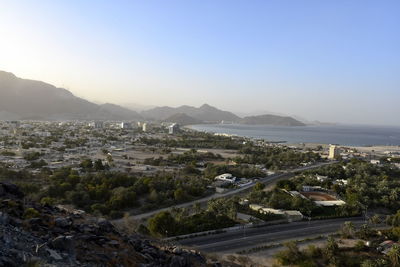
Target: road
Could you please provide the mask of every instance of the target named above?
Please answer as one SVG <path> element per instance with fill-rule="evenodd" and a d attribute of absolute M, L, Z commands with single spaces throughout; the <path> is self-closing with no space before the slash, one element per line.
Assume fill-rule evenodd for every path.
<path fill-rule="evenodd" d="M 132 215 L 128 217 L 137 220 L 141 220 L 152 216 L 162 211 L 166 211 L 175 208 L 183 208 L 191 206 L 196 203 L 200 204 L 208 201 L 214 199 L 226 197 L 238 194 L 252 188 L 256 183 L 253 183 L 235 190 L 232 190 L 225 193 L 216 193 L 212 195 L 199 199 L 181 204 L 159 209 L 136 215 Z M 258 181 L 267 185 L 275 182 L 280 179 L 286 178 L 290 178 L 296 172 L 304 171 L 321 167 L 321 166 L 333 164 L 337 162 L 335 160 L 330 162 L 325 162 L 299 168 L 288 171 L 284 173 L 275 174 L 261 179 Z M 124 219 L 118 219 L 113 221 L 117 223 Z"/>
<path fill-rule="evenodd" d="M 331 234 L 337 232 L 345 221 L 352 221 L 355 226 L 359 226 L 365 222 L 363 217 L 355 217 L 353 218 L 344 218 L 325 220 L 321 220 L 306 222 L 302 221 L 285 224 L 273 225 L 255 228 L 242 229 L 224 233 L 198 237 L 176 241 L 181 245 L 194 248 L 200 251 L 212 253 L 223 252 L 235 252 L 250 248 L 272 243 L 279 243 L 285 241 L 296 239 L 298 240 L 321 235 Z"/>

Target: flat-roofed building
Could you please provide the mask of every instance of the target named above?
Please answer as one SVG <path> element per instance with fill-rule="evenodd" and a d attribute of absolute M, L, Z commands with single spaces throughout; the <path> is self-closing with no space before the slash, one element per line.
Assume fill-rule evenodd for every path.
<path fill-rule="evenodd" d="M 336 145 L 332 145 L 332 143 L 329 147 L 329 152 L 328 159 L 334 160 L 335 159 L 340 156 L 340 150 L 338 146 Z"/>

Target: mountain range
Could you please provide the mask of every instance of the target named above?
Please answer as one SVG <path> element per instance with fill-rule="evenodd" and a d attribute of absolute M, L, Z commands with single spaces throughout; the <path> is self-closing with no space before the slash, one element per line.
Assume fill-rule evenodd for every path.
<path fill-rule="evenodd" d="M 195 119 L 199 120 L 203 122 L 219 122 L 223 121 L 236 122 L 240 120 L 240 117 L 230 112 L 220 110 L 207 104 L 204 104 L 198 108 L 186 105 L 175 108 L 166 106 L 162 107 L 157 107 L 146 111 L 142 111 L 142 115 L 148 118 L 151 118 L 157 120 L 164 120 L 176 114 L 185 114 Z"/>
<path fill-rule="evenodd" d="M 305 126 L 306 124 L 288 116 L 282 116 L 266 114 L 266 115 L 251 116 L 245 117 L 241 120 L 240 119 L 240 123 L 244 124 L 257 125 L 267 125 L 288 126 Z"/>
<path fill-rule="evenodd" d="M 272 115 L 251 116 L 242 118 L 229 111 L 224 111 L 206 104 L 199 107 L 194 107 L 186 105 L 178 107 L 157 107 L 139 112 L 117 105 L 109 103 L 103 104 L 96 104 L 76 96 L 66 89 L 56 87 L 45 82 L 18 78 L 13 74 L 8 72 L 0 71 L 0 120 L 148 120 L 174 122 L 184 125 L 190 124 L 227 122 L 232 123 L 274 125 L 297 126 L 305 125 L 303 123 L 291 117 Z"/>

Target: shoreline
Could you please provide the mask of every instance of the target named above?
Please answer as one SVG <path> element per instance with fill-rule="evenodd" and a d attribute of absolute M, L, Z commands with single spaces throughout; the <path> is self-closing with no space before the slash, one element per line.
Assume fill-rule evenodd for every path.
<path fill-rule="evenodd" d="M 326 143 L 316 142 L 291 142 L 283 140 L 275 141 L 260 137 L 256 137 L 252 136 L 228 133 L 220 132 L 195 129 L 194 126 L 205 126 L 205 124 L 196 124 L 184 126 L 184 128 L 199 132 L 204 132 L 214 134 L 230 136 L 235 136 L 252 139 L 253 140 L 263 140 L 268 143 L 282 145 L 286 146 L 305 147 L 309 148 L 320 146 L 325 147 L 329 147 L 330 144 L 334 144 L 335 142 Z M 336 144 L 341 147 L 346 147 L 356 149 L 361 152 L 374 152 L 378 153 L 391 152 L 400 153 L 400 145 L 393 144 L 393 145 L 384 144 L 364 145 L 354 144 L 350 145 L 344 144 Z M 298 128 L 293 126 L 279 126 L 265 125 L 271 127 L 279 127 Z M 213 126 L 226 125 L 228 124 L 209 124 Z M 262 126 L 260 125 L 252 125 L 255 126 Z M 242 126 L 241 123 L 237 125 Z M 320 127 L 325 127 L 324 125 Z"/>

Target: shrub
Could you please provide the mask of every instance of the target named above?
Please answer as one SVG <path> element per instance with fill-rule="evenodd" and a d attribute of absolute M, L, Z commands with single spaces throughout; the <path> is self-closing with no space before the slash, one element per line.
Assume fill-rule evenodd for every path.
<path fill-rule="evenodd" d="M 25 210 L 24 214 L 24 218 L 27 219 L 36 218 L 40 217 L 40 213 L 35 209 L 33 208 L 29 208 Z"/>

